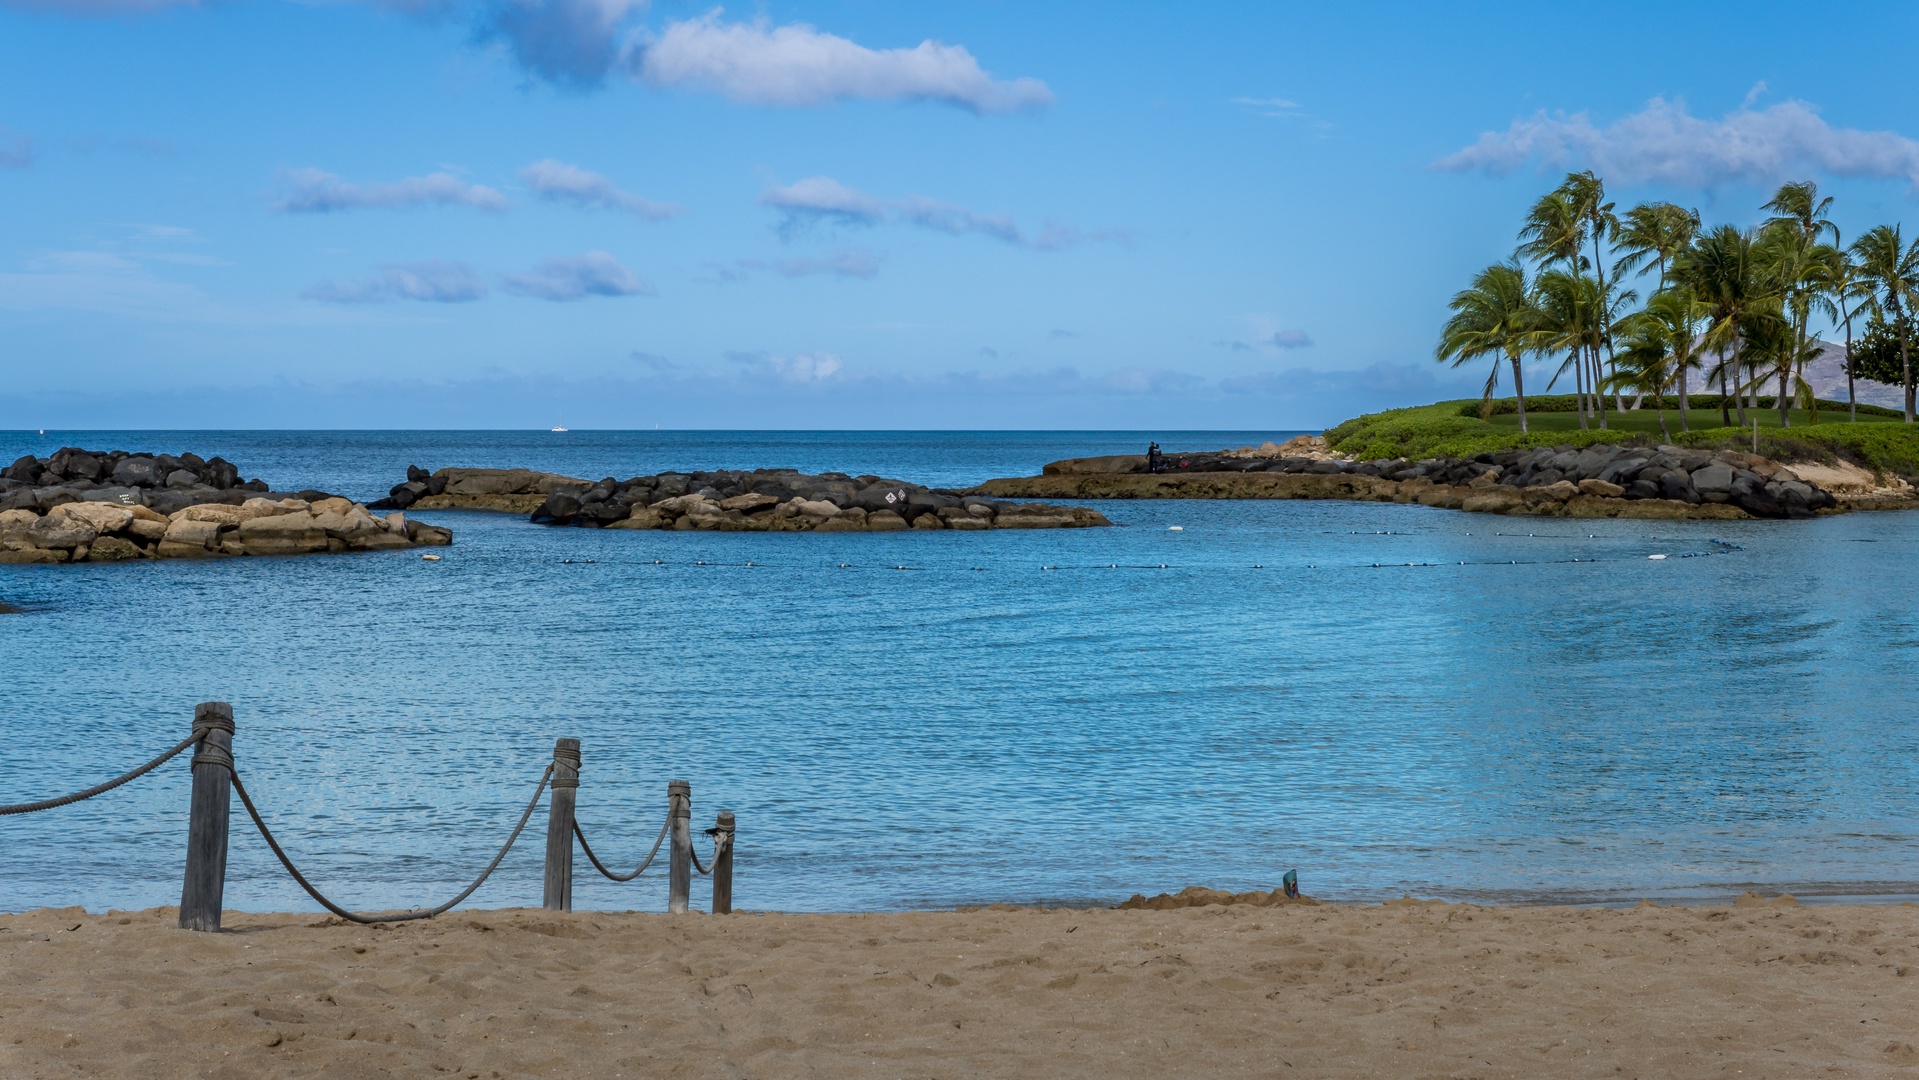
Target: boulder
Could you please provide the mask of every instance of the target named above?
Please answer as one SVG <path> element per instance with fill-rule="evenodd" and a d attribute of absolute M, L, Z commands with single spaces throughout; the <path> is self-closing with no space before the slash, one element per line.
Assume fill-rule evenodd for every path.
<path fill-rule="evenodd" d="M 124 505 L 142 505 L 145 501 L 145 493 L 139 489 L 131 487 L 97 486 L 88 489 L 81 494 L 81 501 L 109 503 Z"/>
<path fill-rule="evenodd" d="M 1715 462 L 1691 472 L 1690 476 L 1693 487 L 1700 493 L 1729 492 L 1735 476 L 1733 468 L 1723 463 Z"/>
<path fill-rule="evenodd" d="M 903 531 L 910 527 L 904 517 L 892 510 L 881 510 L 866 514 L 865 527 L 866 531 L 878 532 Z"/>
<path fill-rule="evenodd" d="M 189 488 L 199 485 L 200 479 L 198 474 L 188 469 L 180 468 L 169 473 L 165 478 L 165 487 L 179 489 Z"/>
<path fill-rule="evenodd" d="M 860 489 L 854 496 L 854 505 L 870 513 L 885 511 L 893 512 L 904 521 L 895 508 L 904 509 L 904 501 L 911 493 L 905 485 L 891 481 L 868 485 Z"/>
<path fill-rule="evenodd" d="M 1674 469 L 1664 473 L 1659 480 L 1660 496 L 1666 499 L 1681 501 L 1695 505 L 1699 504 L 1702 500 L 1689 475 L 1681 469 Z"/>
<path fill-rule="evenodd" d="M 1543 486 L 1524 489 L 1524 497 L 1531 502 L 1554 501 L 1563 503 L 1580 493 L 1580 488 L 1571 481 L 1562 479 Z"/>
<path fill-rule="evenodd" d="M 140 547 L 123 538 L 111 536 L 104 536 L 99 538 L 90 545 L 87 561 L 94 562 L 108 562 L 142 558 L 146 554 Z"/>
<path fill-rule="evenodd" d="M 202 504 L 187 507 L 169 516 L 170 521 L 188 520 L 206 522 L 235 527 L 254 516 L 251 512 L 239 507 L 217 504 Z"/>
<path fill-rule="evenodd" d="M 39 519 L 26 530 L 26 539 L 35 547 L 46 549 L 61 549 L 70 550 L 90 544 L 98 535 L 97 530 L 81 521 L 51 513 Z"/>
<path fill-rule="evenodd" d="M 36 547 L 0 548 L 0 564 L 49 564 L 66 562 L 71 554 L 68 550 L 58 549 L 45 549 Z"/>
<path fill-rule="evenodd" d="M 1146 472 L 1147 460 L 1146 455 L 1112 455 L 1108 456 L 1068 459 L 1047 464 L 1042 469 L 1043 475 L 1128 474 Z"/>
<path fill-rule="evenodd" d="M 141 455 L 128 457 L 114 466 L 111 475 L 114 484 L 126 487 L 157 487 L 165 484 L 165 475 L 153 457 Z"/>
<path fill-rule="evenodd" d="M 945 527 L 937 511 L 933 510 L 923 510 L 919 514 L 915 515 L 910 522 L 910 528 L 917 530 L 929 530 L 936 531 Z"/>
<path fill-rule="evenodd" d="M 208 549 L 214 547 L 222 527 L 222 522 L 181 517 L 169 523 L 162 537 L 163 543 L 175 547 L 187 546 Z M 162 557 L 169 557 L 163 550 Z M 236 527 L 238 523 L 234 522 L 231 527 Z"/>
<path fill-rule="evenodd" d="M 768 510 L 779 504 L 779 499 L 769 495 L 757 493 L 747 493 L 722 500 L 719 504 L 723 510 L 737 510 L 744 514 L 753 514 Z"/>
<path fill-rule="evenodd" d="M 82 502 L 63 505 L 50 512 L 49 516 L 57 515 L 73 521 L 80 522 L 94 529 L 99 534 L 113 533 L 126 528 L 134 519 L 133 511 L 125 507 L 108 503 Z"/>
<path fill-rule="evenodd" d="M 1617 484 L 1593 478 L 1580 480 L 1577 486 L 1580 493 L 1600 497 L 1617 498 L 1625 495 L 1626 489 Z"/>
<path fill-rule="evenodd" d="M 277 515 L 250 518 L 239 526 L 238 537 L 249 555 L 280 555 L 309 553 L 327 550 L 327 534 L 310 513 L 301 510 L 285 512 Z M 260 500 L 248 500 L 249 505 Z"/>

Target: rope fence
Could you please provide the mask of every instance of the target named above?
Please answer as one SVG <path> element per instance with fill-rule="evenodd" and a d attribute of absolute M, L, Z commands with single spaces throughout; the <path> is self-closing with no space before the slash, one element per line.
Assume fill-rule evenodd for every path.
<path fill-rule="evenodd" d="M 629 882 L 639 877 L 652 863 L 669 836 L 669 913 L 689 911 L 691 872 L 713 877 L 712 913 L 730 914 L 735 818 L 730 811 L 719 811 L 714 828 L 705 831 L 714 845 L 710 866 L 699 863 L 690 835 L 691 788 L 686 780 L 669 782 L 667 816 L 650 852 L 634 871 L 624 875 L 611 872 L 593 852 L 575 817 L 581 761 L 579 739 L 556 739 L 553 761 L 544 768 L 531 799 L 492 859 L 462 891 L 438 906 L 385 914 L 357 914 L 322 893 L 287 854 L 244 785 L 231 753 L 234 727 L 231 706 L 219 701 L 197 706 L 191 735 L 154 759 L 104 783 L 53 799 L 0 805 L 0 816 L 28 814 L 70 805 L 109 792 L 155 770 L 192 747 L 198 747 L 193 757 L 188 836 L 179 925 L 187 930 L 220 930 L 229 835 L 230 793 L 237 794 L 251 822 L 285 871 L 316 903 L 339 918 L 361 924 L 395 923 L 431 918 L 457 907 L 481 888 L 501 865 L 534 815 L 542 796 L 551 792 L 543 906 L 551 910 L 572 910 L 572 853 L 575 842 L 596 869 L 613 882 Z"/>

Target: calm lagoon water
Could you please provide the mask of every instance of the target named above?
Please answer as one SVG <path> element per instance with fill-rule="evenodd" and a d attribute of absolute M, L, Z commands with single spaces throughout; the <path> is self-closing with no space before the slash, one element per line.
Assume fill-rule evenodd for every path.
<path fill-rule="evenodd" d="M 1799 523 L 1530 522 L 1392 505 L 1157 501 L 1103 504 L 1118 529 L 1070 531 L 863 535 L 631 533 L 539 528 L 507 515 L 421 514 L 457 532 L 439 564 L 410 553 L 62 568 L 0 567 L 0 597 L 29 611 L 0 619 L 2 801 L 53 795 L 116 773 L 185 735 L 195 701 L 232 701 L 242 773 L 297 859 L 336 898 L 365 908 L 437 903 L 482 866 L 530 793 L 557 734 L 585 741 L 580 817 L 604 855 L 636 861 L 659 828 L 667 779 L 691 779 L 699 828 L 722 806 L 739 813 L 738 904 L 781 910 L 895 909 L 986 902 L 1107 902 L 1190 884 L 1271 888 L 1295 866 L 1308 893 L 1350 901 L 1413 894 L 1516 902 L 1710 898 L 1754 888 L 1827 896 L 1919 893 L 1918 515 L 1864 514 Z M 220 453 L 278 485 L 377 496 L 412 464 L 528 465 L 593 477 L 683 468 L 787 465 L 955 484 L 1030 471 L 1056 457 L 1141 450 L 1145 433 L 142 433 L 0 434 L 0 457 L 72 446 Z M 0 910 L 49 905 L 133 907 L 177 902 L 188 774 L 183 758 L 129 787 L 77 807 L 0 822 Z M 236 821 L 228 903 L 242 909 L 313 910 L 243 821 Z M 538 904 L 543 813 L 476 904 Z M 580 907 L 662 908 L 664 877 L 614 886 L 580 863 Z M 1169 448 L 1217 447 L 1291 433 L 1154 433 Z"/>

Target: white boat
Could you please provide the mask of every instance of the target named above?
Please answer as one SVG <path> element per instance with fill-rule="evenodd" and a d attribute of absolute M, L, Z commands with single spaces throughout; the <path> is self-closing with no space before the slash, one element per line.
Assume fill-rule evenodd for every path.
<path fill-rule="evenodd" d="M 564 433 L 570 430 L 564 426 L 557 426 L 550 428 L 551 432 L 558 433 Z"/>

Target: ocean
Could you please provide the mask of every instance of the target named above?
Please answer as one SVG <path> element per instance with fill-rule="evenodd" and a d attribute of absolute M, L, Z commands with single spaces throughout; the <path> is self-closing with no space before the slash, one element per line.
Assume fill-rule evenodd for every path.
<path fill-rule="evenodd" d="M 240 772 L 289 852 L 330 896 L 361 909 L 438 904 L 483 867 L 525 803 L 559 735 L 583 740 L 579 817 L 598 853 L 631 868 L 659 831 L 668 779 L 691 781 L 697 830 L 724 807 L 739 815 L 735 905 L 764 911 L 894 910 L 986 903 L 1102 904 L 1189 885 L 1271 889 L 1293 868 L 1309 895 L 1357 902 L 1411 895 L 1506 903 L 1707 900 L 1754 889 L 1830 898 L 1919 894 L 1918 517 L 1888 512 L 1793 522 L 1551 521 L 1343 502 L 1099 502 L 1116 529 L 865 535 L 663 533 L 544 528 L 507 514 L 420 513 L 456 533 L 437 564 L 414 553 L 0 569 L 0 599 L 26 610 L 1 619 L 0 802 L 56 795 L 109 777 L 185 737 L 196 701 L 232 702 Z M 62 447 L 221 454 L 282 490 L 316 487 L 370 500 L 418 466 L 526 466 L 593 478 L 680 469 L 788 466 L 961 486 L 1068 456 L 1245 445 L 1295 432 L 431 432 L 0 432 L 0 459 Z M 66 809 L 0 820 L 0 907 L 132 908 L 177 902 L 186 827 L 185 758 L 123 789 Z M 227 903 L 243 910 L 318 910 L 280 869 L 236 807 Z M 472 905 L 538 905 L 544 811 Z M 578 861 L 576 907 L 663 910 L 664 869 L 620 886 Z"/>

